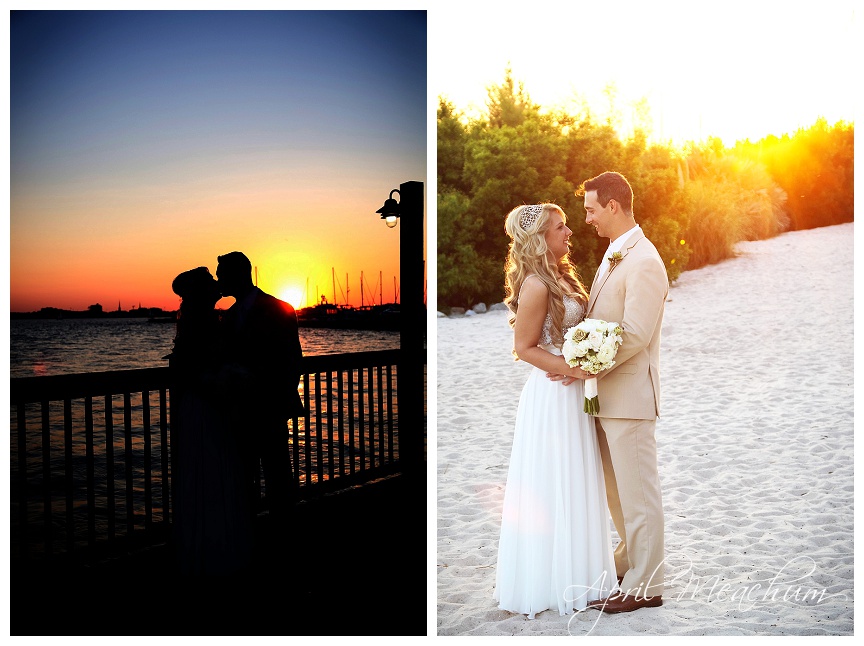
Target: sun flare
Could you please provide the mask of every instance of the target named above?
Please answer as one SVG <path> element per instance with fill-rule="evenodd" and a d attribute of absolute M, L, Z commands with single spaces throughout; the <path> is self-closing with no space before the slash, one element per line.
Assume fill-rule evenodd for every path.
<path fill-rule="evenodd" d="M 574 49 L 571 38 L 552 39 L 539 48 L 531 39 L 497 38 L 509 28 L 507 12 L 493 16 L 479 8 L 460 11 L 460 21 L 446 21 L 447 36 L 454 42 L 473 42 L 485 52 L 481 59 L 464 66 L 459 48 L 440 47 L 436 52 L 432 83 L 438 95 L 446 97 L 457 109 L 474 118 L 485 116 L 489 87 L 503 83 L 505 69 L 511 69 L 513 84 L 521 84 L 532 101 L 547 110 L 563 108 L 571 115 L 589 114 L 599 123 L 608 123 L 625 139 L 639 127 L 652 142 L 681 144 L 717 137 L 728 147 L 745 138 L 755 142 L 769 135 L 782 136 L 810 126 L 821 116 L 829 123 L 855 120 L 854 84 L 848 82 L 842 62 L 856 60 L 854 46 L 858 40 L 854 2 L 842 0 L 827 10 L 814 11 L 805 3 L 749 3 L 746 20 L 738 11 L 720 11 L 718 2 L 713 8 L 659 8 L 677 3 L 625 3 L 627 20 L 617 20 L 616 37 L 624 46 L 595 45 Z M 586 29 L 617 19 L 604 3 L 581 4 L 556 17 L 560 24 L 579 25 Z M 544 29 L 545 14 L 519 16 L 524 34 Z M 719 47 L 732 34 L 748 47 Z M 477 38 L 477 21 L 483 21 L 485 38 Z M 802 79 L 812 80 L 806 92 L 800 91 Z M 668 31 L 670 38 L 656 39 L 652 34 Z M 673 15 L 684 28 L 670 28 Z M 801 46 L 811 41 L 820 43 L 819 47 Z"/>
<path fill-rule="evenodd" d="M 284 301 L 289 303 L 296 309 L 298 309 L 306 306 L 303 289 L 295 286 L 288 286 L 279 291 L 279 298 Z"/>

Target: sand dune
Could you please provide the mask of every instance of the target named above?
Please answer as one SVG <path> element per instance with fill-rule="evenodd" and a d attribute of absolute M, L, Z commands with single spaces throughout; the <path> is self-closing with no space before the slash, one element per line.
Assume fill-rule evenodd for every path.
<path fill-rule="evenodd" d="M 505 312 L 490 312 L 471 317 L 437 320 L 437 633 L 441 635 L 847 635 L 853 634 L 853 226 L 849 223 L 739 244 L 740 256 L 714 266 L 685 272 L 671 288 L 664 318 L 661 355 L 662 415 L 656 428 L 666 527 L 667 582 L 663 607 L 616 615 L 589 611 L 561 618 L 555 610 L 541 613 L 533 620 L 498 609 L 492 598 L 501 508 L 518 397 L 530 367 L 511 358 L 512 336 Z"/>

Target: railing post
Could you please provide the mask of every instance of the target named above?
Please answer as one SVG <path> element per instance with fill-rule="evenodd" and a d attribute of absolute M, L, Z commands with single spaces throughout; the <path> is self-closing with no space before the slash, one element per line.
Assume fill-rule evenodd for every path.
<path fill-rule="evenodd" d="M 17 403 L 18 466 L 18 482 L 19 526 L 17 536 L 19 543 L 19 555 L 24 559 L 28 558 L 29 549 L 27 537 L 28 529 L 28 497 L 27 474 L 27 440 L 26 407 L 25 403 Z"/>
<path fill-rule="evenodd" d="M 45 400 L 41 404 L 42 430 L 42 473 L 44 528 L 46 538 L 45 543 L 45 551 L 48 556 L 53 552 L 53 536 L 51 498 L 51 473 L 50 426 L 49 401 Z"/>

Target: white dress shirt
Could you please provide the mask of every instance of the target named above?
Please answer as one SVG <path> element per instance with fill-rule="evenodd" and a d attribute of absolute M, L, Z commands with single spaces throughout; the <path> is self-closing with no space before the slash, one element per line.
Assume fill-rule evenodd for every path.
<path fill-rule="evenodd" d="M 638 224 L 633 227 L 610 242 L 609 246 L 603 257 L 601 264 L 597 272 L 597 280 L 601 279 L 605 273 L 611 266 L 608 259 L 614 252 L 618 252 L 623 248 L 624 244 L 631 235 L 638 230 L 642 230 Z"/>

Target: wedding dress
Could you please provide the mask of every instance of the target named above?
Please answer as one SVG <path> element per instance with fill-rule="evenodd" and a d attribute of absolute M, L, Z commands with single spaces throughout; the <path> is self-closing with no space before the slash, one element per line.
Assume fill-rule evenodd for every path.
<path fill-rule="evenodd" d="M 214 382 L 218 361 L 215 322 L 206 320 L 196 322 L 182 339 L 178 336 L 170 359 L 175 378 L 171 393 L 171 437 L 174 510 L 172 528 L 179 573 L 189 575 L 230 575 L 243 573 L 251 561 L 253 554 L 253 512 L 244 484 L 243 446 L 233 425 L 226 399 Z"/>
<path fill-rule="evenodd" d="M 503 504 L 494 596 L 501 609 L 534 617 L 537 612 L 556 608 L 561 615 L 585 609 L 588 601 L 607 597 L 617 586 L 602 466 L 593 418 L 583 412 L 583 380 L 567 386 L 548 379 L 545 371 L 534 367 L 524 385 L 518 405 L 512 449 Z M 564 330 L 578 323 L 584 315 L 579 300 L 565 296 Z M 539 342 L 545 350 L 560 355 L 561 351 L 551 343 L 551 316 L 547 315 Z"/>

